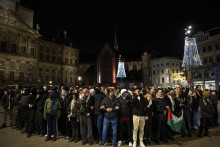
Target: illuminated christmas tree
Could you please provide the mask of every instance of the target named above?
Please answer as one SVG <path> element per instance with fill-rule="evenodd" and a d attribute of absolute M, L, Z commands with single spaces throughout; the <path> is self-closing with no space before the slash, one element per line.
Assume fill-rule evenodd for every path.
<path fill-rule="evenodd" d="M 124 65 L 124 63 L 121 58 L 121 55 L 119 55 L 118 69 L 116 77 L 119 78 L 125 78 L 126 76 Z"/>
<path fill-rule="evenodd" d="M 192 68 L 195 67 L 202 66 L 202 64 L 199 56 L 196 42 L 195 38 L 186 38 L 185 40 L 184 55 L 183 60 L 182 67 L 188 67 Z"/>

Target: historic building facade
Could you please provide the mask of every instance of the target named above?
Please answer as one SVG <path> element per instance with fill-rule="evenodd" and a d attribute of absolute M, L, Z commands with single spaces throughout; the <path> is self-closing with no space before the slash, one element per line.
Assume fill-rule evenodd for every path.
<path fill-rule="evenodd" d="M 174 57 L 162 57 L 164 58 L 159 58 L 152 60 L 151 59 L 152 71 L 152 85 L 156 87 L 173 87 L 178 86 L 181 84 L 181 80 L 185 80 L 185 78 L 183 70 L 181 67 L 182 65 L 182 60 L 179 59 Z"/>
<path fill-rule="evenodd" d="M 196 68 L 194 69 L 193 76 L 194 85 L 202 85 L 203 89 L 206 89 L 219 90 L 219 78 L 220 58 L 220 26 L 219 26 L 217 27 L 216 27 L 206 31 L 200 31 L 196 33 L 193 37 L 196 38 L 197 44 L 198 49 L 200 57 L 202 63 L 202 67 Z"/>
<path fill-rule="evenodd" d="M 76 77 L 78 73 L 79 55 L 79 50 L 66 45 L 58 44 L 40 39 L 40 34 L 32 28 L 33 24 L 33 19 L 29 18 L 25 21 L 21 16 L 26 16 L 22 13 L 33 12 L 21 6 L 20 5 L 18 0 L 16 4 L 16 8 L 22 7 L 25 11 L 20 12 L 16 12 L 12 4 L 10 5 L 10 1 L 4 1 L 5 3 L 8 2 L 9 4 L 4 6 L 1 2 L 0 17 L 0 86 L 5 85 L 12 85 L 16 84 L 25 85 L 40 85 L 59 84 L 72 85 L 75 83 Z M 29 13 L 26 15 L 29 16 Z M 32 20 L 32 23 L 29 22 Z"/>

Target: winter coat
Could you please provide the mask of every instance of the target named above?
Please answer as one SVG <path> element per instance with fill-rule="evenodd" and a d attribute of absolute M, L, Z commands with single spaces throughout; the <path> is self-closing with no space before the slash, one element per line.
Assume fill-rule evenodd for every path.
<path fill-rule="evenodd" d="M 120 106 L 121 108 L 120 113 L 120 117 L 128 117 L 132 115 L 132 108 L 131 99 L 128 95 L 124 100 L 121 96 L 119 99 Z"/>
<path fill-rule="evenodd" d="M 44 115 L 44 120 L 48 119 L 47 118 L 47 115 L 53 115 L 51 112 L 51 106 L 53 101 L 49 98 L 48 98 L 45 103 L 44 108 L 44 112 L 43 117 Z M 61 114 L 61 104 L 59 99 L 57 98 L 56 97 L 57 107 L 57 114 L 56 115 L 58 120 L 60 118 Z"/>
<path fill-rule="evenodd" d="M 209 96 L 207 95 L 206 95 L 202 97 L 199 102 L 201 109 L 201 116 L 202 118 L 207 117 L 211 117 L 214 112 L 214 109 L 210 99 L 209 100 Z"/>
<path fill-rule="evenodd" d="M 164 115 L 164 111 L 166 111 L 166 104 L 167 106 L 165 98 L 156 98 L 153 102 L 154 110 L 154 114 L 155 118 L 161 120 L 165 120 L 166 119 L 166 115 Z"/>
<path fill-rule="evenodd" d="M 91 95 L 88 101 L 86 102 L 87 97 L 84 96 L 81 100 L 81 98 L 78 99 L 77 106 L 79 110 L 79 115 L 86 115 L 88 113 L 92 114 L 93 110 L 90 108 L 95 105 L 93 103 L 94 99 Z"/>
<path fill-rule="evenodd" d="M 95 93 L 94 96 L 94 114 L 101 114 L 102 112 L 100 109 L 100 105 L 103 100 L 105 97 L 105 95 L 104 94 L 100 92 L 101 93 Z"/>
<path fill-rule="evenodd" d="M 71 118 L 77 118 L 78 117 L 78 113 L 77 102 L 79 101 L 76 101 L 73 108 L 72 109 L 72 110 L 71 109 L 71 103 L 69 104 L 68 109 L 68 116 L 69 114 L 70 116 L 71 112 L 72 111 L 72 112 Z"/>
<path fill-rule="evenodd" d="M 140 95 L 140 100 L 138 100 L 138 96 L 136 94 L 132 100 L 131 99 L 132 105 L 132 114 L 134 115 L 141 116 L 145 116 L 145 111 L 146 103 L 146 99 L 142 96 L 144 95 Z"/>
<path fill-rule="evenodd" d="M 13 102 L 11 95 L 5 94 L 7 95 L 3 95 L 2 100 L 2 104 L 4 109 L 7 109 L 9 106 L 9 95 L 10 97 L 10 108 L 12 108 Z"/>
<path fill-rule="evenodd" d="M 105 97 L 100 105 L 101 106 L 103 106 L 104 104 L 105 108 L 101 110 L 105 111 L 104 112 L 104 116 L 108 119 L 112 119 L 116 117 L 117 117 L 117 112 L 118 112 L 120 111 L 120 104 L 118 100 L 118 98 L 117 100 L 114 96 L 112 99 L 112 102 L 111 102 L 109 97 L 106 97 L 106 99 Z M 106 109 L 108 108 L 112 108 L 112 111 L 111 112 L 107 112 Z M 117 106 L 119 107 L 119 109 L 114 108 Z"/>

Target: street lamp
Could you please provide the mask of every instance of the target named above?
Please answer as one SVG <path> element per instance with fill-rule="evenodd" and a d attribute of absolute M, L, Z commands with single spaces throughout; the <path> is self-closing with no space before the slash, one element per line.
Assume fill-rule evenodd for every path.
<path fill-rule="evenodd" d="M 79 85 L 81 85 L 81 83 L 82 77 L 80 75 L 78 78 Z"/>

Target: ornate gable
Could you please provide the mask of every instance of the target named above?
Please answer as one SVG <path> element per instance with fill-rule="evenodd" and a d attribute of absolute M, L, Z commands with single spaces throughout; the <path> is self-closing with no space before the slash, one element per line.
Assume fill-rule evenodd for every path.
<path fill-rule="evenodd" d="M 9 26 L 23 31 L 31 33 L 35 35 L 40 36 L 40 34 L 39 34 L 33 29 L 24 23 L 12 12 L 8 10 L 4 9 L 0 9 L 0 24 L 8 25 Z"/>

